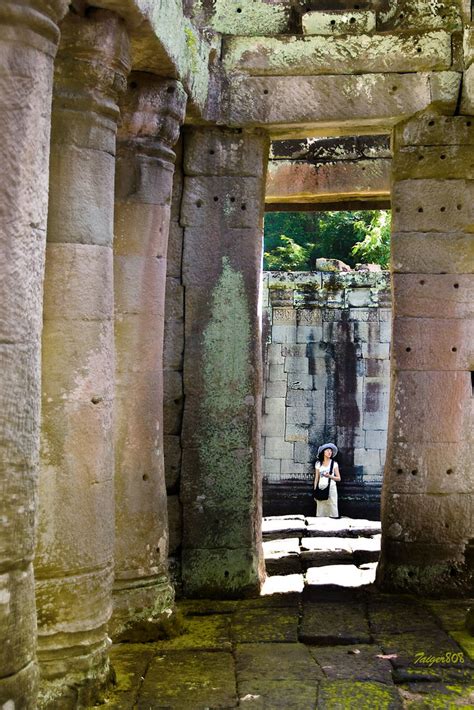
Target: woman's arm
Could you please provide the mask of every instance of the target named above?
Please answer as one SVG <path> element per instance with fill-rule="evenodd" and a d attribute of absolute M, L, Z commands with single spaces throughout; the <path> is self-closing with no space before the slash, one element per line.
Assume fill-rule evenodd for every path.
<path fill-rule="evenodd" d="M 334 464 L 333 471 L 333 475 L 329 477 L 336 481 L 341 481 L 341 478 L 338 465 L 335 461 Z"/>
<path fill-rule="evenodd" d="M 313 488 L 316 488 L 318 484 L 319 480 L 320 473 L 319 470 L 320 466 L 319 462 L 315 464 L 315 472 L 313 484 Z"/>

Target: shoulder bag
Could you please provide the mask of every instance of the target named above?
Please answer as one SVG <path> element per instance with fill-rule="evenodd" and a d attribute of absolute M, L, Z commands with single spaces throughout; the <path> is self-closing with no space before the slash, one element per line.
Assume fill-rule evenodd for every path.
<path fill-rule="evenodd" d="M 328 485 L 322 489 L 319 487 L 319 483 L 321 479 L 321 474 L 319 474 L 318 486 L 316 488 L 313 488 L 313 499 L 316 501 L 321 501 L 328 500 L 329 496 L 329 492 L 331 483 L 331 480 L 329 480 Z M 333 458 L 330 465 L 329 474 L 332 475 L 334 464 Z"/>

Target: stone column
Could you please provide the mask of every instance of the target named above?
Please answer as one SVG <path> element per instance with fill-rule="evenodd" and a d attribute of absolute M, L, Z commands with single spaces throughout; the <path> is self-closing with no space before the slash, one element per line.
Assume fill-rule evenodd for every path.
<path fill-rule="evenodd" d="M 42 323 L 42 297 L 47 208 L 49 149 L 53 64 L 59 38 L 57 23 L 67 9 L 67 0 L 59 0 L 43 3 L 32 0 L 4 1 L 0 5 L 0 163 L 3 169 L 0 184 L 0 302 L 0 482 L 2 513 L 0 520 L 0 680 L 0 707 L 33 708 L 35 704 L 37 673 L 35 660 L 36 646 L 36 627 L 33 570 L 34 534 L 39 443 L 40 388 L 40 339 Z"/>
<path fill-rule="evenodd" d="M 183 505 L 183 538 L 182 569 L 184 593 L 190 595 L 240 596 L 258 590 L 263 570 L 260 540 L 261 498 L 260 453 L 260 418 L 262 385 L 260 328 L 258 306 L 261 276 L 262 225 L 268 144 L 266 134 L 216 129 L 194 129 L 186 137 L 184 159 L 185 178 L 181 217 L 184 226 L 183 281 L 185 292 L 184 411 L 182 436 L 183 458 L 180 495 Z"/>
<path fill-rule="evenodd" d="M 113 444 L 112 416 L 114 383 L 113 329 L 113 261 L 112 254 L 116 126 L 119 113 L 116 101 L 128 74 L 129 40 L 122 20 L 111 12 L 91 9 L 84 18 L 71 14 L 64 20 L 55 76 L 52 131 L 50 191 L 45 279 L 42 386 L 43 396 L 40 489 L 40 515 L 35 566 L 39 633 L 38 650 L 41 671 L 48 693 L 65 693 L 60 707 L 68 707 L 68 703 L 93 704 L 95 690 L 108 676 L 108 646 L 107 624 L 111 613 L 114 533 Z M 52 686 L 47 681 L 60 679 Z"/>
<path fill-rule="evenodd" d="M 175 155 L 173 147 L 178 138 L 186 104 L 186 95 L 179 82 L 144 73 L 132 73 L 128 92 L 123 102 L 117 154 L 114 258 L 116 371 L 115 443 L 116 523 L 114 610 L 111 629 L 114 638 L 154 638 L 160 631 L 160 618 L 173 604 L 173 591 L 167 572 L 168 537 L 166 493 L 163 450 L 163 342 L 167 249 Z"/>
<path fill-rule="evenodd" d="M 394 132 L 392 269 L 393 273 L 393 330 L 392 377 L 388 445 L 382 501 L 383 549 L 377 580 L 386 588 L 403 589 L 424 593 L 472 592 L 474 561 L 474 430 L 473 426 L 474 304 L 474 175 L 472 161 L 474 142 L 474 119 L 467 116 L 451 117 L 425 113 L 398 125 Z"/>

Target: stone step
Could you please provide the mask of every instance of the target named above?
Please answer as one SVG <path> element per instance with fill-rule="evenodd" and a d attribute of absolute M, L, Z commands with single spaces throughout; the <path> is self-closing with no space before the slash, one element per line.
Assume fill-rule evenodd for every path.
<path fill-rule="evenodd" d="M 264 541 L 292 538 L 315 537 L 341 537 L 346 538 L 371 537 L 381 532 L 381 522 L 362 519 L 343 518 L 335 519 L 327 518 L 307 517 L 299 516 L 275 516 L 264 518 L 262 522 L 262 535 Z"/>
<path fill-rule="evenodd" d="M 381 523 L 378 521 L 372 521 L 361 519 L 341 518 L 337 519 L 325 518 L 313 518 L 309 517 L 305 519 L 306 525 L 306 533 L 305 537 L 370 537 L 381 532 Z"/>
<path fill-rule="evenodd" d="M 311 538 L 302 538 L 300 546 L 298 538 L 292 538 L 272 540 L 263 543 L 265 561 L 267 574 L 271 576 L 275 575 L 296 574 L 310 567 L 314 567 L 341 564 L 350 564 L 358 566 L 371 562 L 378 562 L 380 551 L 381 536 L 377 535 L 370 538 L 345 538 L 333 537 Z"/>
<path fill-rule="evenodd" d="M 353 565 L 336 565 L 317 567 L 309 567 L 306 573 L 305 584 L 312 586 L 320 586 L 335 585 L 341 587 L 358 587 L 371 584 L 375 581 L 376 567 L 377 563 L 369 563 L 360 568 Z"/>

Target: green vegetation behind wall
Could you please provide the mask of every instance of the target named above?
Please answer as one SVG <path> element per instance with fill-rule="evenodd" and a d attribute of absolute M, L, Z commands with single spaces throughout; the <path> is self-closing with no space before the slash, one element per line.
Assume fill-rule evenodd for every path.
<path fill-rule="evenodd" d="M 315 269 L 315 263 L 317 258 L 333 258 L 338 259 L 353 267 L 358 263 L 378 263 L 385 269 L 389 267 L 390 249 L 390 212 L 385 210 L 371 211 L 292 212 L 268 212 L 265 218 L 264 245 L 264 270 L 287 271 L 310 271 Z"/>

